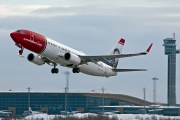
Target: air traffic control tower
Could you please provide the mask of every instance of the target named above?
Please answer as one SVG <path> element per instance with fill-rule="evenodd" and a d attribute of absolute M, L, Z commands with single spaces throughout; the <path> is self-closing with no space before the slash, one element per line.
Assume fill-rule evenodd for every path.
<path fill-rule="evenodd" d="M 167 90 L 168 94 L 167 92 L 168 104 L 168 106 L 176 106 L 176 54 L 179 54 L 180 52 L 180 50 L 176 50 L 176 46 L 175 33 L 173 38 L 168 38 L 164 39 L 164 43 L 163 45 L 165 48 L 165 55 L 169 56 L 168 57 L 168 86 L 167 84 L 168 92 Z"/>

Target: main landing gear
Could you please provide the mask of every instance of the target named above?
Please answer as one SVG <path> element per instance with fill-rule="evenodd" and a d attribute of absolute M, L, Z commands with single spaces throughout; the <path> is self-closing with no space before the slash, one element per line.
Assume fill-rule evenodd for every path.
<path fill-rule="evenodd" d="M 80 69 L 78 68 L 73 68 L 72 71 L 74 73 L 79 73 L 80 71 Z"/>
<path fill-rule="evenodd" d="M 55 73 L 57 74 L 59 71 L 57 67 L 56 69 L 56 64 L 54 64 L 54 68 L 51 69 L 52 74 L 56 74 Z"/>
<path fill-rule="evenodd" d="M 52 74 L 56 73 L 56 75 L 59 71 L 58 68 L 52 68 L 51 70 Z"/>

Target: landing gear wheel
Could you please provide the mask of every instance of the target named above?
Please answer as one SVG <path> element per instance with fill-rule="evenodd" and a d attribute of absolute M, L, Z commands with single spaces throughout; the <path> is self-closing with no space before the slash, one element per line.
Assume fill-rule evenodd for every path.
<path fill-rule="evenodd" d="M 76 68 L 76 73 L 79 73 L 80 71 L 80 69 L 78 68 Z"/>
<path fill-rule="evenodd" d="M 73 73 L 76 73 L 76 69 L 74 67 L 72 70 Z"/>
<path fill-rule="evenodd" d="M 23 51 L 24 50 L 19 50 L 19 55 L 22 55 Z"/>
<path fill-rule="evenodd" d="M 56 75 L 59 71 L 56 67 L 55 70 Z"/>
<path fill-rule="evenodd" d="M 80 71 L 80 69 L 78 68 L 73 68 L 72 71 L 74 73 L 79 73 Z"/>
<path fill-rule="evenodd" d="M 54 68 L 51 69 L 51 70 L 52 75 L 53 74 L 55 73 Z"/>

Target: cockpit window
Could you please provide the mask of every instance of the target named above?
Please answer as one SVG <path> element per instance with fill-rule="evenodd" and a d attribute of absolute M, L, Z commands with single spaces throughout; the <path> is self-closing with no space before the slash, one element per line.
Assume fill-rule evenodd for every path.
<path fill-rule="evenodd" d="M 15 31 L 18 32 L 20 32 L 20 30 Z"/>
<path fill-rule="evenodd" d="M 20 31 L 21 34 L 25 34 L 25 32 L 24 31 Z"/>
<path fill-rule="evenodd" d="M 21 30 L 19 30 L 15 31 L 18 32 L 22 34 L 25 34 L 25 32 Z"/>

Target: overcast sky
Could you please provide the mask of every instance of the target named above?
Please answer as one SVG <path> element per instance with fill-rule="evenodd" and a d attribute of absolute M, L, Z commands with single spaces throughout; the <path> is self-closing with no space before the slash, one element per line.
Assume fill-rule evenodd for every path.
<path fill-rule="evenodd" d="M 163 40 L 168 37 L 172 37 L 172 33 L 176 32 L 177 48 L 180 48 L 180 1 L 178 0 L 125 0 L 44 0 L 34 0 L 28 1 L 20 0 L 16 1 L 12 0 L 0 0 L 0 44 L 1 60 L 0 64 L 1 68 L 0 77 L 0 91 L 7 91 L 11 89 L 14 91 L 27 91 L 26 87 L 31 87 L 33 91 L 57 91 L 64 92 L 66 77 L 64 73 L 66 71 L 70 71 L 70 92 L 89 92 L 94 89 L 97 92 L 101 92 L 101 88 L 105 87 L 107 93 L 112 93 L 125 94 L 143 99 L 143 88 L 146 87 L 146 99 L 149 101 L 153 101 L 153 83 L 152 78 L 155 77 L 160 78 L 157 82 L 157 101 L 160 102 L 167 103 L 167 56 L 164 55 Z M 84 52 L 89 55 L 100 55 L 107 54 L 109 51 L 120 38 L 127 39 L 123 49 L 122 53 L 133 53 L 145 51 L 150 44 L 153 43 L 152 49 L 148 55 L 129 58 L 124 58 L 119 60 L 118 68 L 137 68 L 148 69 L 148 72 L 140 72 L 118 73 L 118 76 L 107 78 L 90 76 L 81 73 L 77 74 L 73 74 L 71 69 L 65 68 L 58 66 L 60 72 L 57 75 L 51 74 L 51 66 L 46 65 L 38 66 L 27 61 L 26 58 L 20 58 L 17 56 L 19 48 L 16 47 L 9 34 L 18 29 L 26 29 L 34 31 L 44 35 L 57 41 Z M 176 76 L 177 101 L 180 105 L 180 73 L 180 55 L 177 55 L 177 78 Z M 31 51 L 25 50 L 23 55 L 27 56 Z"/>

